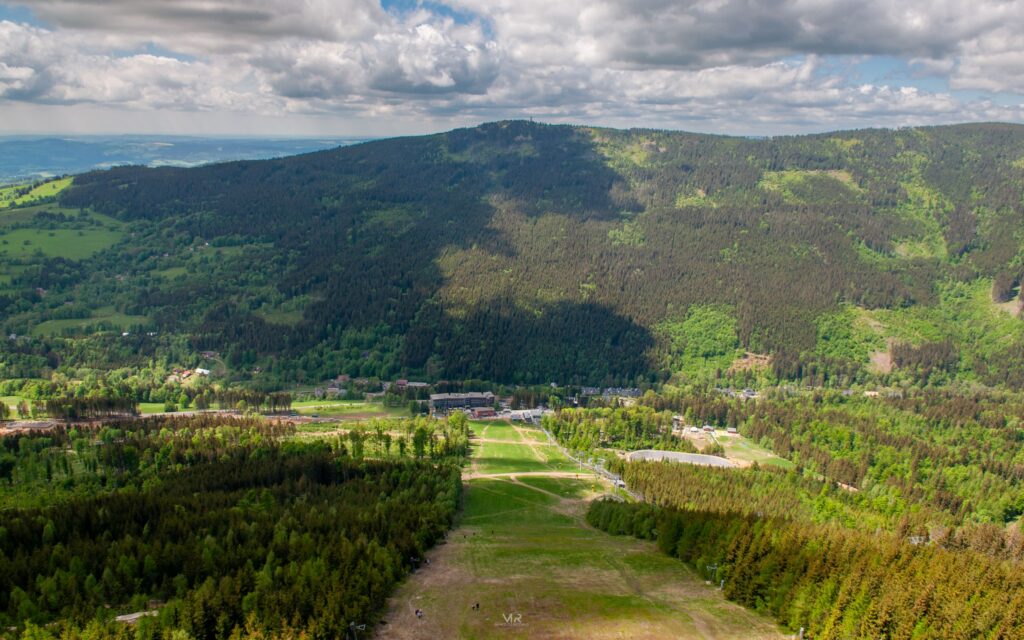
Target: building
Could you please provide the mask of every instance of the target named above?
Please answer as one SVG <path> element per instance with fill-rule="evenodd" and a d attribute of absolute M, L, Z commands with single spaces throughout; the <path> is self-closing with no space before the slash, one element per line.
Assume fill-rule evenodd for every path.
<path fill-rule="evenodd" d="M 469 393 L 451 393 L 431 394 L 429 401 L 431 411 L 436 412 L 446 412 L 455 409 L 460 409 L 482 407 L 492 407 L 494 403 L 495 397 L 493 393 L 489 392 L 471 392 Z"/>
<path fill-rule="evenodd" d="M 489 407 L 477 407 L 472 409 L 472 416 L 474 419 L 478 419 L 495 417 L 497 414 L 493 408 Z"/>

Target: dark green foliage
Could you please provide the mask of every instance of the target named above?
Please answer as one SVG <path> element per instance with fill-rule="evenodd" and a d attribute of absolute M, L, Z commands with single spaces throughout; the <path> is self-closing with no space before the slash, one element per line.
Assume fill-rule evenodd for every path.
<path fill-rule="evenodd" d="M 856 502 L 863 501 L 870 510 L 891 519 L 890 525 L 903 513 L 913 513 L 917 523 L 937 522 L 957 525 L 967 522 L 1010 523 L 1024 511 L 1024 467 L 1020 460 L 1020 434 L 1024 405 L 1019 394 L 922 391 L 902 397 L 868 398 L 822 391 L 790 397 L 776 390 L 760 401 L 735 400 L 716 393 L 669 393 L 645 396 L 641 401 L 655 410 L 668 410 L 691 416 L 694 422 L 737 427 L 740 433 L 798 464 L 799 468 L 858 489 Z"/>
<path fill-rule="evenodd" d="M 431 136 L 387 140 L 278 160 L 229 163 L 193 169 L 122 167 L 80 176 L 61 196 L 63 206 L 109 214 L 123 221 L 128 237 L 113 249 L 76 263 L 56 258 L 18 270 L 0 317 L 6 331 L 23 335 L 43 320 L 80 319 L 78 328 L 39 344 L 3 341 L 0 359 L 14 375 L 29 376 L 58 367 L 138 365 L 155 356 L 193 365 L 181 348 L 217 350 L 234 373 L 244 378 L 258 366 L 267 387 L 332 377 L 421 375 L 433 379 L 489 378 L 503 382 L 622 385 L 659 379 L 706 358 L 730 358 L 717 341 L 711 355 L 694 345 L 673 345 L 672 328 L 707 306 L 730 316 L 729 346 L 777 355 L 775 374 L 818 382 L 863 378 L 865 362 L 815 354 L 817 320 L 843 303 L 888 310 L 935 303 L 938 283 L 995 277 L 997 299 L 1012 294 L 1022 256 L 1017 234 L 1024 218 L 1019 196 L 1024 129 L 1001 124 L 884 131 L 876 130 L 758 140 L 639 130 L 624 131 L 503 122 Z M 88 322 L 101 303 L 142 321 L 142 335 L 96 335 L 104 321 Z M 989 378 L 1014 383 L 1024 374 L 1009 361 Z M 76 225 L 76 216 L 61 213 L 31 224 Z M 949 376 L 979 373 L 981 362 Z M 954 349 L 972 352 L 963 340 Z"/>
<path fill-rule="evenodd" d="M 426 460 L 359 461 L 346 456 L 340 444 L 281 441 L 289 429 L 251 420 L 199 417 L 133 422 L 134 429 L 107 428 L 92 434 L 58 431 L 46 438 L 4 439 L 23 461 L 15 476 L 25 476 L 30 466 L 68 458 L 47 454 L 67 442 L 85 458 L 79 473 L 88 477 L 94 464 L 108 488 L 81 492 L 49 506 L 6 509 L 0 533 L 0 621 L 4 626 L 63 619 L 70 628 L 109 616 L 106 604 L 120 611 L 145 609 L 149 600 L 166 602 L 158 616 L 139 629 L 145 638 L 162 630 L 181 629 L 194 638 L 225 638 L 234 633 L 342 638 L 351 623 L 375 623 L 394 584 L 416 566 L 424 551 L 442 537 L 453 519 L 461 488 L 458 461 Z"/>
<path fill-rule="evenodd" d="M 769 614 L 791 629 L 804 628 L 809 638 L 926 637 L 930 638 L 1017 637 L 1024 633 L 1024 620 L 1019 613 L 1024 602 L 1024 572 L 1018 563 L 1000 561 L 975 552 L 949 550 L 941 543 L 915 545 L 890 534 L 869 534 L 791 520 L 603 501 L 592 502 L 586 518 L 590 524 L 609 532 L 656 539 L 660 550 L 689 564 L 710 579 L 723 580 L 727 598 Z"/>

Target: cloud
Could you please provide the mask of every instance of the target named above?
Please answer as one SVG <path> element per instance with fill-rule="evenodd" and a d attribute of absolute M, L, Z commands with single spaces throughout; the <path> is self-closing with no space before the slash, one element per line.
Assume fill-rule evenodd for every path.
<path fill-rule="evenodd" d="M 31 8 L 43 21 L 60 29 L 93 32 L 112 39 L 153 41 L 173 49 L 196 54 L 245 50 L 261 42 L 291 38 L 332 41 L 370 37 L 389 21 L 389 17 L 376 0 L 162 0 L 155 2 L 149 0 L 19 0 L 19 4 Z"/>
<path fill-rule="evenodd" d="M 290 118 L 319 116 L 336 127 L 338 117 L 437 128 L 437 123 L 533 116 L 550 120 L 756 133 L 987 119 L 1021 120 L 1024 72 L 1024 0 L 933 1 L 745 0 L 442 0 L 389 10 L 372 0 L 21 0 L 46 28 L 0 21 L 0 115 L 7 104 L 92 105 L 140 111 L 168 110 Z M 857 68 L 865 60 L 891 60 L 894 72 L 864 79 Z M 958 95 L 963 91 L 997 94 L 990 98 Z"/>
<path fill-rule="evenodd" d="M 839 55 L 861 54 L 938 57 L 955 53 L 961 44 L 1001 25 L 1024 25 L 1024 4 L 1018 1 L 980 0 L 967 5 L 959 0 L 859 0 L 710 0 L 706 1 L 652 0 L 566 0 L 554 8 L 542 0 L 451 0 L 454 5 L 486 17 L 506 44 L 518 51 L 533 49 L 550 62 L 571 53 L 580 63 L 652 67 L 705 68 L 711 66 L 760 62 L 796 54 Z"/>

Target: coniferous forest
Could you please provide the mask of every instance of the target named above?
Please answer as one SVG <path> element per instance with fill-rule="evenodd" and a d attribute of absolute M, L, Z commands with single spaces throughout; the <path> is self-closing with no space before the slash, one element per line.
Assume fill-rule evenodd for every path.
<path fill-rule="evenodd" d="M 419 425 L 413 447 L 389 437 L 365 458 L 362 437 L 295 440 L 292 426 L 257 419 L 199 416 L 149 419 L 90 428 L 78 426 L 46 433 L 7 437 L 2 440 L 0 493 L 6 506 L 0 530 L 0 620 L 4 628 L 40 625 L 32 637 L 89 638 L 110 637 L 161 638 L 174 631 L 193 638 L 262 637 L 342 638 L 356 625 L 374 626 L 394 585 L 420 564 L 425 550 L 442 540 L 452 522 L 461 491 L 459 464 L 466 451 L 465 425 Z M 152 612 L 131 626 L 113 620 L 114 615 L 141 611 Z"/>
<path fill-rule="evenodd" d="M 705 379 L 723 375 L 746 352 L 771 356 L 770 378 L 839 386 L 874 380 L 927 386 L 959 380 L 1020 388 L 1024 332 L 1017 318 L 1024 255 L 1016 233 L 1024 222 L 1020 192 L 1024 179 L 1024 129 L 1011 125 L 970 125 L 751 139 L 648 130 L 622 131 L 509 121 L 422 137 L 385 140 L 277 160 L 233 162 L 191 169 L 123 167 L 76 176 L 52 197 L 4 216 L 0 229 L 8 244 L 0 246 L 0 321 L 4 335 L 0 357 L 7 378 L 48 378 L 53 371 L 167 365 L 202 366 L 198 352 L 215 352 L 229 377 L 272 388 L 338 375 L 488 380 L 505 383 L 636 385 L 674 378 Z M 61 233 L 98 243 L 95 250 L 60 250 Z"/>

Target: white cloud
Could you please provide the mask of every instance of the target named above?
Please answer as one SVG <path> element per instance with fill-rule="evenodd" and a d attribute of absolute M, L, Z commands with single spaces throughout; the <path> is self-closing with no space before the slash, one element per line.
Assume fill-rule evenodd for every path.
<path fill-rule="evenodd" d="M 989 119 L 1022 120 L 1022 109 L 1011 96 L 1024 94 L 1024 0 L 979 0 L 968 6 L 958 0 L 852 1 L 824 0 L 690 0 L 442 0 L 459 14 L 459 20 L 429 4 L 401 13 L 384 10 L 376 0 L 22 0 L 48 28 L 0 22 L 0 116 L 15 104 L 86 105 L 120 110 L 232 113 L 249 118 L 282 117 L 307 126 L 310 115 L 320 114 L 325 127 L 338 127 L 338 119 L 389 122 L 403 130 L 527 115 L 550 120 L 674 127 L 749 133 Z M 859 80 L 853 66 L 880 54 L 905 65 L 903 78 Z M 1001 93 L 999 100 L 965 99 L 946 91 L 917 88 L 914 74 L 947 79 L 950 89 Z"/>

